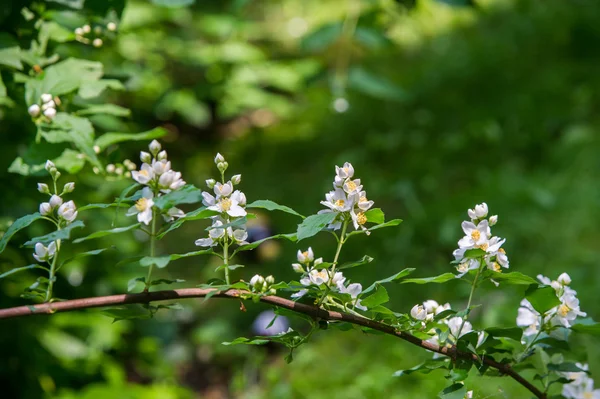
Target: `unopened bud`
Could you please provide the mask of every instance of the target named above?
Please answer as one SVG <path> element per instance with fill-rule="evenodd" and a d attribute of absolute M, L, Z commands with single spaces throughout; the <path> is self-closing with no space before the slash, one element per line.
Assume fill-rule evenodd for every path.
<path fill-rule="evenodd" d="M 209 189 L 213 189 L 216 183 L 215 179 L 207 179 L 206 182 L 206 184 Z"/>
<path fill-rule="evenodd" d="M 75 187 L 75 183 L 73 182 L 69 182 L 64 185 L 63 190 L 64 193 L 70 193 L 74 191 Z"/>
<path fill-rule="evenodd" d="M 254 289 L 258 291 L 262 291 L 263 286 L 265 282 L 265 280 L 262 276 L 257 274 L 258 275 L 253 276 L 250 281 L 250 284 L 253 288 Z"/>
<path fill-rule="evenodd" d="M 231 179 L 232 184 L 236 185 L 240 183 L 241 181 L 241 174 L 239 174 L 232 176 Z"/>
<path fill-rule="evenodd" d="M 157 160 L 161 161 L 162 160 L 166 160 L 167 158 L 167 154 L 166 150 L 163 150 L 159 152 L 157 156 Z"/>
<path fill-rule="evenodd" d="M 265 278 L 265 281 L 267 284 L 269 286 L 275 283 L 275 280 L 273 276 L 271 275 L 270 275 Z"/>
<path fill-rule="evenodd" d="M 55 177 L 58 172 L 56 167 L 54 163 L 52 161 L 48 160 L 47 161 L 45 165 L 45 168 L 54 179 L 56 179 L 56 177 Z"/>
<path fill-rule="evenodd" d="M 293 270 L 297 273 L 304 273 L 304 270 L 301 264 L 297 263 L 293 263 L 292 266 Z"/>
<path fill-rule="evenodd" d="M 109 22 L 107 25 L 107 29 L 110 31 L 116 31 L 117 27 L 116 23 L 112 22 Z"/>
<path fill-rule="evenodd" d="M 44 216 L 52 213 L 52 207 L 49 202 L 44 202 L 40 204 L 39 209 L 40 214 Z"/>
<path fill-rule="evenodd" d="M 142 162 L 150 164 L 152 161 L 152 157 L 150 153 L 143 151 L 141 151 L 140 154 L 140 159 Z"/>
<path fill-rule="evenodd" d="M 228 163 L 226 162 L 221 162 L 217 163 L 217 169 L 222 173 L 224 173 L 228 167 Z"/>
<path fill-rule="evenodd" d="M 96 154 L 99 154 L 101 152 L 101 148 L 97 145 L 95 145 L 94 144 L 93 149 Z"/>
<path fill-rule="evenodd" d="M 48 108 L 43 112 L 46 117 L 51 120 L 56 116 L 56 112 L 57 113 L 55 108 Z"/>
<path fill-rule="evenodd" d="M 102 39 L 98 38 L 97 38 L 95 39 L 94 39 L 92 43 L 94 47 L 96 47 L 98 48 L 102 46 L 103 44 L 103 43 Z"/>
<path fill-rule="evenodd" d="M 153 140 L 150 144 L 149 147 L 150 153 L 155 156 L 161 151 L 161 145 L 157 140 Z"/>
<path fill-rule="evenodd" d="M 568 285 L 571 283 L 571 279 L 569 275 L 566 273 L 562 273 L 557 279 L 560 284 L 564 285 Z"/>
<path fill-rule="evenodd" d="M 276 289 L 272 289 L 274 288 L 270 289 L 268 293 L 270 294 L 268 295 L 276 295 Z"/>
<path fill-rule="evenodd" d="M 91 32 L 91 28 L 89 24 L 88 26 L 87 24 L 83 26 L 82 29 L 84 33 L 89 33 Z"/>
<path fill-rule="evenodd" d="M 47 184 L 42 183 L 38 183 L 37 186 L 39 192 L 43 194 L 49 194 L 49 188 Z"/>
<path fill-rule="evenodd" d="M 55 104 L 53 100 L 49 100 L 51 101 L 45 102 L 42 106 L 42 110 L 44 111 L 51 108 L 55 108 L 56 105 Z"/>
<path fill-rule="evenodd" d="M 214 159 L 214 163 L 217 164 L 225 161 L 224 157 L 219 153 L 217 153 Z"/>
<path fill-rule="evenodd" d="M 56 180 L 58 180 L 61 176 L 62 174 L 57 170 L 54 174 L 53 178 Z"/>
<path fill-rule="evenodd" d="M 74 32 L 75 32 L 76 35 L 81 36 L 85 33 L 84 32 L 82 28 L 81 27 L 77 27 L 79 28 L 76 28 Z"/>
<path fill-rule="evenodd" d="M 28 112 L 32 117 L 36 117 L 39 116 L 40 112 L 40 106 L 37 104 L 33 104 L 28 108 Z"/>
<path fill-rule="evenodd" d="M 494 215 L 489 218 L 489 226 L 494 226 L 498 221 L 498 216 L 496 215 Z"/>
<path fill-rule="evenodd" d="M 109 173 L 114 173 L 116 168 L 114 164 L 108 164 L 106 167 L 106 172 Z"/>
<path fill-rule="evenodd" d="M 47 103 L 53 100 L 53 99 L 52 95 L 48 93 L 45 93 L 41 95 L 41 99 L 43 103 Z"/>

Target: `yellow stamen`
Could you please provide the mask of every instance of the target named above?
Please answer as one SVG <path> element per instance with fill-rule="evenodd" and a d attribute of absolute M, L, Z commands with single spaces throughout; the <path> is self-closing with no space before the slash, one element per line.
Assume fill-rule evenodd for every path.
<path fill-rule="evenodd" d="M 226 212 L 230 210 L 232 203 L 230 199 L 228 198 L 224 198 L 220 200 L 221 209 Z"/>
<path fill-rule="evenodd" d="M 345 201 L 343 199 L 339 199 L 335 201 L 334 205 L 338 207 L 343 207 L 345 203 Z"/>
<path fill-rule="evenodd" d="M 357 187 L 357 185 L 353 182 L 355 181 L 349 181 L 346 183 L 348 188 L 350 191 L 354 191 Z"/>
<path fill-rule="evenodd" d="M 473 232 L 472 230 L 471 236 L 474 241 L 478 241 L 481 237 L 481 234 L 479 230 L 474 230 Z"/>
<path fill-rule="evenodd" d="M 361 203 L 368 202 L 367 198 L 365 197 L 360 197 L 359 202 Z"/>
<path fill-rule="evenodd" d="M 570 309 L 567 305 L 563 304 L 559 306 L 558 313 L 561 317 L 566 317 Z"/>
<path fill-rule="evenodd" d="M 492 267 L 493 271 L 497 272 L 501 272 L 501 266 L 496 262 L 495 261 L 492 265 Z"/>
<path fill-rule="evenodd" d="M 136 202 L 135 206 L 139 213 L 147 209 L 148 205 L 148 199 L 143 197 L 136 201 Z"/>
<path fill-rule="evenodd" d="M 593 399 L 593 395 L 594 396 L 592 392 L 584 392 L 583 397 L 585 399 Z"/>
<path fill-rule="evenodd" d="M 304 257 L 305 258 L 308 260 L 308 257 L 309 255 L 307 251 L 303 252 L 302 254 Z"/>
<path fill-rule="evenodd" d="M 501 248 L 497 251 L 504 254 L 506 253 L 504 249 L 502 248 Z"/>
<path fill-rule="evenodd" d="M 485 251 L 488 249 L 489 245 L 488 243 L 484 243 L 477 246 L 477 248 L 479 248 Z"/>
<path fill-rule="evenodd" d="M 357 222 L 359 225 L 363 225 L 367 222 L 367 218 L 363 212 L 359 212 L 356 217 L 357 221 Z"/>

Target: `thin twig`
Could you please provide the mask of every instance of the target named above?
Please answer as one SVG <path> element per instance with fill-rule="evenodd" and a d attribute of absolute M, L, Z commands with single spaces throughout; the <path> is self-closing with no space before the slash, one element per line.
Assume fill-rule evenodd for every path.
<path fill-rule="evenodd" d="M 215 289 L 185 288 L 186 289 L 168 290 L 86 298 L 1 309 L 0 310 L 0 319 L 39 314 L 52 314 L 58 312 L 128 304 L 145 303 L 157 301 L 204 297 L 212 293 L 212 297 L 239 299 L 247 291 L 231 289 L 214 293 Z M 458 350 L 455 346 L 439 346 L 416 337 L 408 333 L 397 330 L 393 327 L 364 317 L 342 312 L 333 311 L 275 296 L 264 296 L 259 299 L 265 303 L 277 306 L 308 315 L 314 318 L 329 321 L 342 321 L 370 328 L 399 338 L 419 347 L 453 358 L 460 358 L 480 362 L 475 354 Z M 547 399 L 547 395 L 512 369 L 510 364 L 497 362 L 488 357 L 483 357 L 481 362 L 512 378 L 540 399 Z"/>

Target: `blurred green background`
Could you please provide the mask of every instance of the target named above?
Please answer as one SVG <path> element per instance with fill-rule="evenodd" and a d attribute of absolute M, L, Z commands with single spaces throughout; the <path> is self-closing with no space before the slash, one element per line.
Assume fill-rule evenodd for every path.
<path fill-rule="evenodd" d="M 184 180 L 202 188 L 206 179 L 216 175 L 212 159 L 218 150 L 228 159 L 231 173 L 243 173 L 241 187 L 250 201 L 268 198 L 305 214 L 316 213 L 333 179 L 335 165 L 352 162 L 370 197 L 391 218 L 403 218 L 401 226 L 357 239 L 342 251 L 342 260 L 355 260 L 367 254 L 376 259 L 369 266 L 348 271 L 348 277 L 365 285 L 408 267 L 416 267 L 415 277 L 433 276 L 448 271 L 467 209 L 484 200 L 500 220 L 493 232 L 505 238 L 512 271 L 555 278 L 563 271 L 569 272 L 587 315 L 600 320 L 597 291 L 599 284 L 600 222 L 600 3 L 594 0 L 471 0 L 408 0 L 148 1 L 127 1 L 116 38 L 98 49 L 75 43 L 55 45 L 57 54 L 102 61 L 107 76 L 121 80 L 128 90 L 106 93 L 103 100 L 133 109 L 132 117 L 125 121 L 103 115 L 94 121 L 101 131 L 140 131 L 163 125 L 170 133 L 162 140 L 175 169 L 182 171 Z M 431 356 L 390 337 L 331 331 L 316 335 L 312 343 L 297 350 L 294 362 L 286 366 L 282 347 L 221 346 L 220 342 L 252 334 L 251 323 L 266 306 L 250 303 L 242 313 L 237 302 L 186 300 L 181 311 L 160 311 L 153 319 L 116 322 L 94 311 L 4 320 L 0 322 L 0 379 L 5 397 L 32 398 L 321 398 L 433 398 L 446 384 L 443 373 L 395 378 L 391 374 Z M 112 244 L 116 249 L 62 269 L 55 294 L 63 299 L 126 292 L 128 279 L 146 274 L 139 266 L 116 264 L 122 259 L 148 251 L 141 237 L 126 234 L 103 241 L 90 241 L 68 250 L 89 250 Z M 13 107 L 0 109 L 1 228 L 19 216 L 34 212 L 43 197 L 34 187 L 47 177 L 25 177 L 7 172 L 10 163 L 33 143 L 35 131 L 22 100 Z M 279 281 L 296 278 L 290 266 L 297 250 L 312 246 L 318 256 L 332 258 L 335 247 L 332 237 L 324 233 L 298 245 L 286 242 L 267 245 L 237 260 L 247 266 L 234 272 L 236 278 L 273 274 Z M 484 305 L 472 313 L 474 326 L 514 326 L 522 288 L 485 286 L 475 300 Z M 470 287 L 457 281 L 438 286 L 390 286 L 393 309 L 407 313 L 414 304 L 432 298 L 462 308 Z M 78 187 L 73 195 L 78 205 L 112 200 L 130 181 L 96 175 L 89 167 L 72 177 Z M 191 258 L 171 263 L 161 274 L 187 280 L 178 286 L 191 286 L 215 277 L 213 259 Z M 31 263 L 31 253 L 19 244 L 43 231 L 44 225 L 34 225 L 17 235 L 0 258 L 0 272 Z M 472 379 L 475 397 L 524 398 L 527 392 L 510 379 Z M 204 235 L 203 223 L 189 223 L 158 244 L 161 253 L 194 251 L 194 240 Z M 0 280 L 0 307 L 26 303 L 18 296 L 37 276 L 33 274 Z M 600 378 L 600 345 L 577 335 L 572 348 L 575 355 L 587 354 L 593 376 Z M 289 214 L 265 213 L 258 220 L 273 233 L 294 232 L 298 221 Z M 116 214 L 111 209 L 82 213 L 87 232 L 109 228 Z M 147 143 L 132 143 L 101 155 L 106 163 L 136 158 Z M 14 20 L 3 19 L 2 29 L 10 30 Z M 56 8 L 69 1 L 55 1 Z"/>

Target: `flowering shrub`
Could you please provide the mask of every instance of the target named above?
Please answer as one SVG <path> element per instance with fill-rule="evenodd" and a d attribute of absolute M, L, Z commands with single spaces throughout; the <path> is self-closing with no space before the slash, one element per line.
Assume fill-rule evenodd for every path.
<path fill-rule="evenodd" d="M 220 153 L 214 159 L 221 181 L 210 178 L 205 181 L 209 191 L 203 191 L 185 182 L 175 170 L 159 142 L 155 140 L 140 155 L 141 166 L 130 171 L 132 183 L 114 203 L 88 205 L 78 208 L 64 197 L 76 188 L 68 182 L 59 190 L 60 170 L 49 160 L 45 166 L 53 184 L 38 183 L 38 191 L 50 198 L 39 205 L 39 211 L 16 221 L 1 239 L 0 249 L 4 249 L 8 240 L 19 230 L 38 220 L 49 221 L 56 231 L 32 239 L 23 245 L 34 248 L 33 257 L 37 263 L 7 271 L 0 278 L 29 269 L 44 269 L 49 277 L 39 277 L 22 296 L 37 303 L 26 307 L 0 310 L 0 317 L 52 312 L 104 305 L 104 313 L 118 320 L 140 317 L 139 308 L 132 309 L 128 303 L 141 303 L 150 318 L 158 309 L 174 307 L 149 305 L 152 301 L 190 296 L 225 297 L 262 301 L 274 306 L 274 317 L 292 312 L 306 315 L 311 328 L 306 334 L 289 328 L 275 335 L 251 339 L 241 338 L 225 343 L 258 345 L 276 341 L 291 349 L 286 361 L 292 361 L 294 350 L 308 342 L 313 334 L 330 326 L 346 330 L 353 324 L 362 326 L 364 332 L 380 331 L 394 335 L 433 352 L 432 359 L 410 369 L 396 372 L 396 376 L 439 369 L 447 370 L 450 384 L 439 396 L 444 397 L 476 397 L 477 393 L 467 389 L 469 371 L 475 367 L 482 375 L 509 375 L 538 397 L 545 398 L 560 391 L 565 398 L 597 398 L 600 393 L 589 376 L 587 365 L 575 361 L 565 349 L 572 331 L 596 333 L 599 325 L 584 316 L 568 273 L 563 273 L 554 281 L 542 275 L 535 279 L 518 272 L 507 272 L 509 260 L 502 246 L 506 240 L 492 235 L 491 229 L 498 221 L 498 216 L 488 216 L 488 207 L 484 202 L 467 211 L 470 220 L 461 224 L 464 235 L 453 253 L 456 272 L 425 278 L 407 278 L 415 269 L 404 269 L 385 279 L 375 281 L 366 288 L 344 276 L 345 270 L 374 262 L 368 255 L 354 262 L 340 262 L 343 246 L 355 236 L 376 234 L 379 229 L 400 225 L 400 219 L 385 221 L 384 212 L 368 199 L 360 179 L 354 179 L 354 167 L 349 163 L 336 167 L 333 188 L 320 203 L 327 208 L 307 217 L 267 199 L 247 203 L 245 194 L 237 188 L 243 180 L 240 173 L 226 179 L 229 164 Z M 150 241 L 149 254 L 138 260 L 139 265 L 148 268 L 147 276 L 132 279 L 127 289 L 134 292 L 142 282 L 143 291 L 124 300 L 107 297 L 96 298 L 93 305 L 54 298 L 53 293 L 57 270 L 70 260 L 61 258 L 62 245 L 135 230 L 148 234 Z M 312 248 L 301 247 L 291 268 L 301 276 L 298 281 L 277 281 L 276 277 L 257 274 L 248 282 L 231 277 L 242 264 L 231 263 L 239 252 L 251 250 L 268 240 L 285 239 L 298 243 L 321 232 L 334 236 L 337 251 L 331 260 L 316 256 Z M 488 281 L 499 289 L 508 285 L 527 285 L 514 326 L 480 328 L 468 320 L 478 287 Z M 399 312 L 385 307 L 389 299 L 385 285 L 393 282 L 407 284 L 445 283 L 458 278 L 472 286 L 466 307 L 460 311 L 431 299 Z M 153 267 L 162 268 L 179 258 L 204 255 L 217 256 L 223 263 L 216 269 L 224 271 L 224 279 L 201 284 L 197 290 L 151 291 L 153 285 L 180 282 L 152 278 Z M 256 217 L 251 211 L 258 208 L 289 213 L 301 219 L 296 232 L 267 237 L 257 241 L 249 241 L 246 223 Z M 194 243 L 204 249 L 182 254 L 157 254 L 155 242 L 184 224 L 199 220 L 208 220 L 207 236 L 196 239 Z M 85 227 L 79 212 L 106 207 L 127 208 L 124 215 L 136 218 L 137 223 L 71 239 L 72 229 Z M 538 385 L 524 379 L 518 371 L 535 368 Z M 186 213 L 177 206 L 201 202 L 203 206 Z M 76 256 L 94 255 L 106 249 L 100 249 Z"/>

